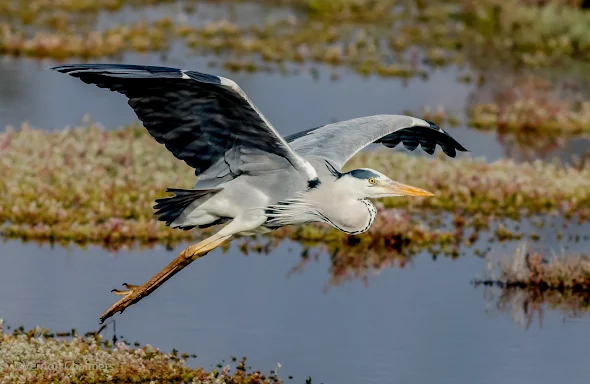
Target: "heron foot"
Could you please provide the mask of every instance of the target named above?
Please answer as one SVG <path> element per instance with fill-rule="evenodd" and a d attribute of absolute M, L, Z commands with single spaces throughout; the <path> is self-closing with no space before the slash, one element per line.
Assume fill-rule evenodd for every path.
<path fill-rule="evenodd" d="M 175 259 L 157 274 L 144 284 L 140 286 L 124 283 L 125 290 L 114 289 L 110 292 L 123 297 L 102 314 L 100 319 L 101 323 L 118 312 L 121 313 L 127 308 L 150 294 L 167 280 L 196 259 L 205 255 L 210 251 L 229 239 L 232 235 L 222 235 L 216 234 L 205 240 L 186 249 Z"/>
<path fill-rule="evenodd" d="M 132 292 L 140 287 L 141 286 L 128 284 L 126 283 L 121 284 L 126 288 L 125 290 L 115 289 L 114 288 L 111 292 L 115 294 L 116 295 L 126 296 L 132 293 L 134 293 Z"/>

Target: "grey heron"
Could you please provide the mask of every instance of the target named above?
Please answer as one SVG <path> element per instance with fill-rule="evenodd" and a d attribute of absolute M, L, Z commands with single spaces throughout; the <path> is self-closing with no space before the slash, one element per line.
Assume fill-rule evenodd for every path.
<path fill-rule="evenodd" d="M 112 290 L 123 297 L 101 316 L 101 322 L 145 297 L 193 261 L 234 237 L 265 233 L 284 226 L 316 222 L 326 223 L 347 234 L 359 234 L 369 230 L 378 211 L 368 199 L 395 196 L 433 196 L 431 192 L 395 181 L 375 170 L 364 168 L 343 172 L 342 168 L 351 157 L 371 143 L 380 143 L 392 149 L 401 143 L 411 151 L 420 145 L 427 154 L 433 154 L 438 144 L 449 157 L 455 157 L 457 151 L 468 151 L 446 132 L 431 122 L 407 115 L 374 115 L 330 124 L 285 137 L 280 134 L 234 81 L 226 78 L 189 70 L 164 67 L 111 64 L 74 64 L 56 66 L 51 69 L 79 78 L 84 82 L 121 93 L 128 98 L 128 103 L 149 133 L 176 157 L 194 168 L 197 179 L 194 190 L 168 189 L 174 196 L 156 200 L 156 215 L 170 227 L 187 230 L 225 224 L 218 232 L 185 250 L 161 271 L 141 286 L 124 284 L 127 290 Z"/>

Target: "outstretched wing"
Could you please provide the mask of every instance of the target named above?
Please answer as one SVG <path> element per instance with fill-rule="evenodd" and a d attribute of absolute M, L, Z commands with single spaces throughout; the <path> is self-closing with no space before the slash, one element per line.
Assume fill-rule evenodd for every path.
<path fill-rule="evenodd" d="M 262 173 L 292 166 L 308 175 L 309 179 L 316 177 L 315 170 L 291 148 L 235 82 L 229 79 L 188 70 L 163 67 L 110 64 L 76 64 L 52 67 L 51 69 L 79 78 L 84 82 L 121 93 L 128 97 L 128 102 L 151 135 L 174 155 L 195 169 L 195 173 L 199 178 L 199 187 L 205 183 L 210 187 L 232 179 L 242 174 Z"/>
<path fill-rule="evenodd" d="M 445 154 L 451 157 L 456 157 L 456 151 L 468 151 L 446 132 L 431 122 L 405 115 L 374 115 L 331 124 L 297 133 L 285 138 L 294 150 L 302 156 L 306 157 L 319 156 L 330 160 L 341 169 L 349 159 L 369 144 L 380 143 L 388 147 L 393 148 L 401 142 L 408 149 L 412 151 L 419 145 L 429 154 L 434 154 L 436 145 L 440 145 Z"/>

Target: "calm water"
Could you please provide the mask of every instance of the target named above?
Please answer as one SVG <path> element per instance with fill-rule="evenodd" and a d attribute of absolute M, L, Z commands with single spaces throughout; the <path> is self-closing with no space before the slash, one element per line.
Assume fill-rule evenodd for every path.
<path fill-rule="evenodd" d="M 485 269 L 485 261 L 472 256 L 456 260 L 440 259 L 433 261 L 424 253 L 405 269 L 386 269 L 370 279 L 367 288 L 359 281 L 351 281 L 325 291 L 329 267 L 328 255 L 306 266 L 301 274 L 287 275 L 300 258 L 300 246 L 292 243 L 284 243 L 268 256 L 253 254 L 246 257 L 233 247 L 225 255 L 219 250 L 196 262 L 165 284 L 152 295 L 116 317 L 117 333 L 129 340 L 151 344 L 166 351 L 176 348 L 200 356 L 190 364 L 208 366 L 233 356 L 246 355 L 255 368 L 271 369 L 281 362 L 283 376 L 293 375 L 298 384 L 309 374 L 315 383 L 449 383 L 466 382 L 489 383 L 551 383 L 565 379 L 569 383 L 587 382 L 587 320 L 565 320 L 557 313 L 545 313 L 542 329 L 536 320 L 528 331 L 513 321 L 511 313 L 500 313 L 494 309 L 495 303 L 486 301 L 483 289 L 470 287 L 469 280 Z M 98 315 L 117 299 L 109 291 L 123 282 L 140 283 L 160 269 L 182 249 L 109 254 L 99 248 L 67 250 L 14 242 L 2 244 L 0 278 L 0 313 L 10 325 L 44 325 L 55 330 L 67 330 L 74 326 L 81 332 L 98 328 Z M 509 252 L 514 245 L 508 245 L 504 251 Z M 112 329 L 105 333 L 110 338 Z"/>
<path fill-rule="evenodd" d="M 498 312 L 481 290 L 470 287 L 469 280 L 485 271 L 487 261 L 476 257 L 468 249 L 460 260 L 440 259 L 434 262 L 428 254 L 418 255 L 406 269 L 386 269 L 371 278 L 367 288 L 359 281 L 350 281 L 325 291 L 331 265 L 327 254 L 305 266 L 302 273 L 288 274 L 300 260 L 301 246 L 287 241 L 267 256 L 253 255 L 245 257 L 233 246 L 227 254 L 217 251 L 190 266 L 149 297 L 116 317 L 117 335 L 169 351 L 173 348 L 200 355 L 192 364 L 207 367 L 229 357 L 247 355 L 252 366 L 267 371 L 282 363 L 281 376 L 293 375 L 298 384 L 310 375 L 315 383 L 527 383 L 587 383 L 587 320 L 566 320 L 557 312 L 546 312 L 542 329 L 537 321 L 527 331 L 511 318 L 519 314 Z M 75 328 L 82 332 L 98 329 L 98 316 L 117 299 L 109 291 L 124 282 L 142 283 L 169 262 L 180 250 L 122 251 L 114 255 L 96 247 L 85 250 L 6 242 L 0 245 L 0 315 L 9 325 L 43 325 L 57 331 Z M 379 113 L 403 113 L 408 110 L 419 111 L 423 105 L 440 106 L 462 113 L 476 90 L 473 85 L 457 84 L 458 68 L 433 71 L 427 81 L 359 77 L 340 69 L 341 79 L 331 82 L 329 69 L 319 66 L 320 78 L 313 77 L 305 66 L 299 75 L 229 73 L 221 68 L 207 69 L 208 58 L 177 58 L 165 62 L 158 55 L 125 55 L 126 63 L 178 66 L 234 78 L 284 135 L 330 122 Z M 28 123 L 48 131 L 77 123 L 86 113 L 109 129 L 132 122 L 136 117 L 122 96 L 44 69 L 54 62 L 2 59 L 0 63 L 0 126 Z M 527 158 L 525 151 L 505 140 L 461 127 L 449 131 L 475 155 L 493 160 L 505 156 L 517 159 Z M 556 229 L 548 226 L 541 231 L 541 245 L 550 251 L 568 246 L 570 252 L 584 252 L 589 243 L 568 244 L 556 242 Z M 534 155 L 545 158 L 556 156 L 565 159 L 588 150 L 588 140 L 577 139 L 547 153 Z M 255 6 L 245 5 L 219 12 L 235 12 L 243 20 L 256 20 L 260 10 Z M 106 29 L 111 23 L 134 20 L 139 16 L 129 9 L 113 18 L 102 18 L 99 23 Z M 515 242 L 504 246 L 492 244 L 489 256 L 494 260 L 514 252 Z M 216 17 L 219 7 L 204 6 L 193 23 Z M 164 7 L 138 15 L 149 17 L 167 12 L 176 17 L 176 7 Z M 582 234 L 590 232 L 587 225 L 582 228 L 570 227 L 564 234 Z"/>

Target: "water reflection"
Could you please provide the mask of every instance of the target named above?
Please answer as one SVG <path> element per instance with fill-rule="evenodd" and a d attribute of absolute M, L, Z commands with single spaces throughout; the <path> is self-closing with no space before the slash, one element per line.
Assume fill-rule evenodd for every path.
<path fill-rule="evenodd" d="M 525 330 L 529 329 L 536 324 L 539 328 L 543 328 L 543 321 L 547 313 L 556 312 L 565 319 L 573 319 L 588 318 L 590 311 L 590 292 L 585 292 L 581 291 L 575 292 L 567 290 L 548 290 L 544 291 L 515 288 L 503 289 L 495 287 L 484 287 L 484 296 L 490 309 L 491 313 L 505 314 L 511 316 L 514 322 Z"/>
<path fill-rule="evenodd" d="M 413 216 L 401 210 L 401 222 L 394 221 L 395 228 L 387 228 L 387 221 L 381 219 L 392 211 L 382 212 L 367 237 L 351 236 L 321 232 L 326 236 L 323 240 L 317 240 L 317 234 L 311 230 L 301 233 L 281 229 L 269 236 L 245 237 L 232 241 L 235 251 L 247 255 L 252 254 L 273 255 L 286 244 L 298 244 L 299 253 L 293 252 L 297 257 L 288 274 L 300 273 L 324 257 L 329 257 L 329 275 L 325 288 L 340 285 L 352 280 L 360 280 L 367 283 L 372 276 L 387 268 L 404 268 L 411 265 L 414 258 L 425 252 L 434 260 L 440 257 L 457 258 L 475 256 L 496 263 L 512 255 L 510 250 L 517 241 L 528 240 L 532 248 L 550 254 L 565 250 L 569 253 L 584 252 L 589 244 L 590 223 L 574 224 L 576 217 L 572 221 L 548 215 L 525 218 L 519 221 L 491 219 L 476 226 L 469 224 L 469 217 L 447 213 L 439 213 L 433 216 L 428 224 L 417 216 Z M 58 250 L 63 249 L 73 253 L 98 247 L 113 255 L 123 255 L 129 252 L 137 253 L 164 250 L 173 253 L 187 245 L 181 240 L 166 242 L 147 242 L 131 241 L 107 243 L 75 243 L 70 240 L 52 242 L 23 239 L 25 245 L 34 244 L 43 249 Z M 406 221 L 416 222 L 416 226 L 403 226 Z M 416 232 L 414 237 L 405 236 L 408 231 Z M 424 228 L 424 233 L 420 235 L 417 228 Z"/>
<path fill-rule="evenodd" d="M 285 241 L 268 256 L 254 254 L 244 257 L 234 245 L 225 254 L 218 250 L 192 265 L 143 301 L 116 317 L 117 334 L 132 342 L 149 343 L 165 351 L 176 349 L 199 355 L 193 364 L 207 367 L 231 356 L 246 355 L 252 366 L 271 369 L 281 362 L 283 375 L 294 375 L 294 382 L 302 382 L 309 374 L 316 383 L 385 383 L 389 382 L 438 383 L 474 382 L 493 383 L 511 380 L 550 383 L 567 373 L 568 383 L 586 377 L 585 358 L 586 342 L 577 328 L 562 324 L 560 314 L 552 312 L 544 314 L 543 332 L 523 332 L 520 328 L 486 314 L 480 290 L 469 289 L 469 280 L 485 266 L 485 261 L 472 256 L 455 260 L 438 258 L 435 262 L 426 254 L 421 254 L 403 269 L 389 268 L 372 277 L 366 287 L 357 283 L 343 284 L 322 293 L 331 263 L 329 255 L 319 257 L 314 267 L 288 276 L 289 269 L 296 264 L 302 249 L 300 245 Z M 181 249 L 167 252 L 160 248 L 140 253 L 124 251 L 109 256 L 100 248 L 91 247 L 85 251 L 9 242 L 2 245 L 0 277 L 0 314 L 8 324 L 26 326 L 43 325 L 54 330 L 77 329 L 80 334 L 98 329 L 98 315 L 116 299 L 108 291 L 124 282 L 140 282 L 158 270 Z"/>

